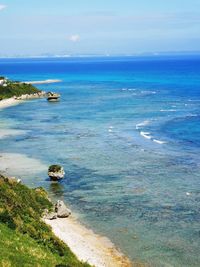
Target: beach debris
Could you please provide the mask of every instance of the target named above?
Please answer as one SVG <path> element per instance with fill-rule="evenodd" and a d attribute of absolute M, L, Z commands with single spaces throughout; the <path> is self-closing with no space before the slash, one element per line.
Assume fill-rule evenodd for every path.
<path fill-rule="evenodd" d="M 60 200 L 59 199 L 55 205 L 55 212 L 57 213 L 57 217 L 60 218 L 65 218 L 70 216 L 71 214 L 71 210 L 67 208 L 63 201 Z"/>
<path fill-rule="evenodd" d="M 62 166 L 58 165 L 51 165 L 50 167 L 49 165 L 48 171 L 48 175 L 52 180 L 56 181 L 61 179 L 64 178 L 65 174 L 65 172 Z"/>
<path fill-rule="evenodd" d="M 186 192 L 186 195 L 189 196 L 192 194 L 190 192 Z"/>
<path fill-rule="evenodd" d="M 60 99 L 60 94 L 55 93 L 51 92 L 48 92 L 47 95 L 47 100 L 51 102 L 59 101 Z"/>

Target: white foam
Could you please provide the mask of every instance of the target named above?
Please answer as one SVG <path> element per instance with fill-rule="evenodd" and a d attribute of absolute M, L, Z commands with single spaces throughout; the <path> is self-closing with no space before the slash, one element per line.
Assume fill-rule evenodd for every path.
<path fill-rule="evenodd" d="M 160 144 L 165 144 L 166 142 L 165 141 L 157 140 L 158 139 L 153 139 L 153 142 Z"/>
<path fill-rule="evenodd" d="M 148 125 L 150 121 L 146 120 L 140 123 L 136 124 L 136 129 L 138 130 L 144 126 Z"/>
<path fill-rule="evenodd" d="M 141 131 L 140 134 L 141 136 L 147 139 L 152 139 L 152 135 L 151 137 L 149 132 L 145 132 Z"/>
<path fill-rule="evenodd" d="M 161 109 L 160 112 L 176 112 L 178 110 L 174 109 L 167 109 L 169 110 L 165 109 Z"/>
<path fill-rule="evenodd" d="M 151 94 L 156 94 L 156 91 L 141 91 L 142 94 L 148 94 L 146 95 Z"/>
<path fill-rule="evenodd" d="M 125 91 L 136 91 L 136 89 L 132 88 L 123 88 L 120 90 Z"/>

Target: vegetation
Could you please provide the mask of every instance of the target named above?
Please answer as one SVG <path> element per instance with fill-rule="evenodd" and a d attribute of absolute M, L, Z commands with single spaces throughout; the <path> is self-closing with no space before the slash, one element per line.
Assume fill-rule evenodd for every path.
<path fill-rule="evenodd" d="M 1 249 L 0 252 L 0 266 L 45 266 L 52 267 L 50 266 L 81 267 L 89 267 L 89 265 L 85 263 L 81 263 L 65 244 L 54 235 L 50 227 L 45 224 L 41 219 L 42 215 L 46 209 L 49 211 L 53 208 L 52 204 L 48 198 L 47 193 L 41 188 L 31 189 L 19 183 L 14 179 L 7 178 L 1 175 L 0 176 L 0 231 L 1 235 L 0 244 Z"/>
<path fill-rule="evenodd" d="M 48 172 L 58 172 L 63 168 L 59 165 L 51 165 L 50 167 L 49 165 Z"/>
<path fill-rule="evenodd" d="M 13 82 L 7 79 L 3 85 L 0 85 L 0 100 L 7 98 L 9 98 L 15 96 L 20 96 L 24 94 L 31 94 L 41 92 L 37 88 L 30 84 L 23 83 L 17 82 Z M 3 77 L 0 77 L 0 79 L 3 79 Z"/>

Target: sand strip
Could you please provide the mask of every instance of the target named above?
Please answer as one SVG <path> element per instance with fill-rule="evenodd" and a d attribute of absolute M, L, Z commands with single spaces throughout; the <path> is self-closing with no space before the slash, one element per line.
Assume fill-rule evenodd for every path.
<path fill-rule="evenodd" d="M 52 227 L 53 232 L 64 242 L 69 246 L 73 253 L 77 256 L 79 260 L 87 262 L 93 266 L 98 267 L 128 267 L 132 266 L 130 262 L 122 253 L 117 250 L 113 244 L 108 238 L 99 236 L 79 223 L 75 218 L 71 217 L 67 218 L 58 218 L 54 220 L 49 220 L 45 219 L 45 222 Z"/>
<path fill-rule="evenodd" d="M 46 79 L 48 80 L 36 81 L 26 81 L 22 83 L 31 84 L 46 84 L 57 83 L 62 82 L 62 80 L 56 79 Z"/>
<path fill-rule="evenodd" d="M 40 91 L 37 93 L 29 94 L 25 94 L 17 97 L 13 97 L 1 100 L 0 101 L 0 109 L 6 108 L 12 106 L 19 104 L 23 102 L 22 100 L 30 100 L 37 99 L 41 98 L 46 97 L 46 92 L 44 91 Z"/>
<path fill-rule="evenodd" d="M 9 98 L 7 99 L 1 100 L 0 103 L 0 109 L 6 108 L 12 106 L 16 105 L 21 103 L 21 101 L 17 100 L 14 98 Z"/>

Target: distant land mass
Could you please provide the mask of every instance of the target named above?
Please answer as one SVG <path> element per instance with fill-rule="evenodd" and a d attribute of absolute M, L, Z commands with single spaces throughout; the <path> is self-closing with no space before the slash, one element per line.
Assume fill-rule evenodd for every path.
<path fill-rule="evenodd" d="M 48 53 L 35 55 L 21 54 L 8 55 L 6 54 L 0 54 L 0 58 L 61 58 L 80 57 L 140 57 L 147 56 L 145 57 L 151 56 L 149 57 L 156 56 L 189 56 L 200 55 L 200 51 L 162 51 L 158 52 L 154 51 L 156 52 L 147 52 L 135 53 L 131 53 L 127 54 L 127 53 L 114 54 L 110 53 L 98 54 L 92 54 L 94 53 L 88 54 L 67 54 L 63 53 L 59 54 Z"/>

